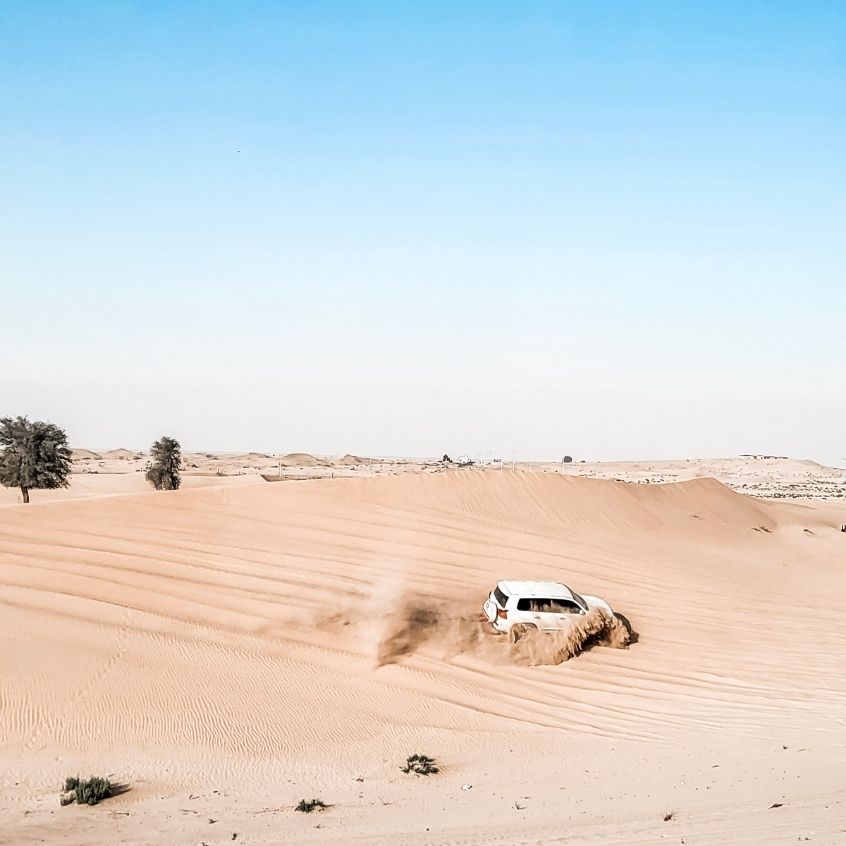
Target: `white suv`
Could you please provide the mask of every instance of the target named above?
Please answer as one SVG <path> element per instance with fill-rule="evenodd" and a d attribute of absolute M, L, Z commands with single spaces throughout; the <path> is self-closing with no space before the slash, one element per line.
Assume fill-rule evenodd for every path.
<path fill-rule="evenodd" d="M 484 617 L 498 633 L 508 633 L 512 640 L 517 640 L 529 630 L 554 631 L 565 628 L 594 608 L 600 608 L 613 615 L 611 607 L 602 599 L 592 596 L 580 596 L 564 584 L 544 581 L 505 580 L 499 582 L 491 592 L 483 607 Z"/>

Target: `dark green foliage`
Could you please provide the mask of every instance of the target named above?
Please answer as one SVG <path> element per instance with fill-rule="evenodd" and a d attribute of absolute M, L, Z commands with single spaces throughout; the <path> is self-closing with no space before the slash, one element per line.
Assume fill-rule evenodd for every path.
<path fill-rule="evenodd" d="M 427 755 L 414 754 L 408 757 L 406 761 L 406 765 L 400 768 L 405 773 L 413 773 L 421 775 L 427 775 L 439 773 L 439 769 L 435 764 L 435 760 Z"/>
<path fill-rule="evenodd" d="M 24 503 L 29 503 L 29 490 L 44 489 L 55 489 L 68 486 L 68 478 L 71 472 L 71 453 L 65 432 L 54 424 L 38 421 L 30 421 L 25 417 L 0 418 L 0 484 L 6 487 L 17 487 L 21 489 Z"/>
<path fill-rule="evenodd" d="M 154 443 L 151 449 L 151 458 L 146 470 L 146 480 L 157 490 L 177 490 L 180 486 L 181 445 L 174 439 L 164 436 Z"/>
<path fill-rule="evenodd" d="M 100 801 L 115 794 L 113 787 L 109 780 L 93 776 L 87 780 L 81 780 L 77 777 L 69 777 L 65 779 L 64 795 L 60 797 L 60 805 L 65 806 L 75 802 L 81 805 L 95 805 Z"/>
<path fill-rule="evenodd" d="M 297 811 L 305 813 L 310 813 L 316 810 L 323 810 L 328 807 L 321 799 L 313 799 L 309 800 L 301 799 L 295 809 Z"/>

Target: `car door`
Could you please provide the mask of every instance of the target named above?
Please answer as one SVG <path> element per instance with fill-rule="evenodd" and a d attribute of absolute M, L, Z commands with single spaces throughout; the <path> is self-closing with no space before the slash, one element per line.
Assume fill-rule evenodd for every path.
<path fill-rule="evenodd" d="M 528 598 L 520 601 L 525 604 L 527 621 L 541 630 L 552 630 L 558 628 L 560 624 L 559 616 L 551 612 L 552 607 L 549 599 L 541 598 Z"/>
<path fill-rule="evenodd" d="M 581 609 L 576 603 L 569 600 L 557 598 L 553 599 L 545 598 L 530 599 L 533 622 L 541 629 L 547 631 L 565 628 L 572 624 L 581 613 Z"/>
<path fill-rule="evenodd" d="M 532 598 L 522 597 L 516 603 L 516 613 L 512 615 L 513 622 L 524 625 L 531 625 L 541 629 L 542 622 L 534 609 Z"/>

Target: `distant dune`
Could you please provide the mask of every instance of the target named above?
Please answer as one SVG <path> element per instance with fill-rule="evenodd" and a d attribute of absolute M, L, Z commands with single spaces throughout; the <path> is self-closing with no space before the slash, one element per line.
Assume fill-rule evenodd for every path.
<path fill-rule="evenodd" d="M 123 448 L 118 448 L 101 452 L 101 457 L 105 459 L 132 460 L 135 460 L 141 457 L 140 453 Z"/>
<path fill-rule="evenodd" d="M 660 484 L 703 478 L 714 478 L 741 492 L 772 498 L 832 500 L 846 498 L 846 470 L 826 467 L 814 462 L 776 457 L 742 456 L 732 458 L 613 462 L 517 462 L 516 469 L 541 474 L 550 473 L 627 481 L 639 484 Z M 372 458 L 349 454 L 338 457 L 317 456 L 307 453 L 289 453 L 281 458 L 255 451 L 236 453 L 207 453 L 184 451 L 183 458 L 186 471 L 194 475 L 211 473 L 220 477 L 249 475 L 283 480 L 337 477 L 432 473 L 457 470 L 456 466 L 447 467 L 436 458 Z M 74 451 L 76 472 L 96 472 L 102 474 L 122 474 L 142 470 L 147 460 L 144 454 L 122 449 L 97 452 L 78 448 Z M 501 466 L 480 464 L 477 469 L 498 472 Z M 276 470 L 280 463 L 284 471 L 280 477 Z M 38 493 L 37 500 L 43 501 L 45 493 Z"/>
<path fill-rule="evenodd" d="M 290 453 L 283 456 L 279 461 L 283 466 L 314 467 L 321 463 L 317 458 L 307 453 Z"/>
<path fill-rule="evenodd" d="M 71 451 L 73 460 L 77 461 L 88 460 L 98 460 L 102 458 L 100 454 L 84 448 L 75 448 Z"/>
<path fill-rule="evenodd" d="M 363 465 L 367 465 L 370 459 L 350 454 L 346 454 L 339 459 L 338 459 L 337 463 L 341 465 L 352 466 Z"/>

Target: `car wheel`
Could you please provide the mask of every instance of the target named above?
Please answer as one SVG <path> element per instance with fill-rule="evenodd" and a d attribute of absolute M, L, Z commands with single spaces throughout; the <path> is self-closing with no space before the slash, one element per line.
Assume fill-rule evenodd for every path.
<path fill-rule="evenodd" d="M 509 631 L 509 638 L 511 643 L 516 643 L 524 637 L 529 631 L 531 627 L 525 624 L 514 624 Z"/>
<path fill-rule="evenodd" d="M 484 607 L 484 611 L 485 617 L 489 623 L 493 624 L 497 617 L 497 609 L 495 603 L 490 599 L 485 602 Z"/>

